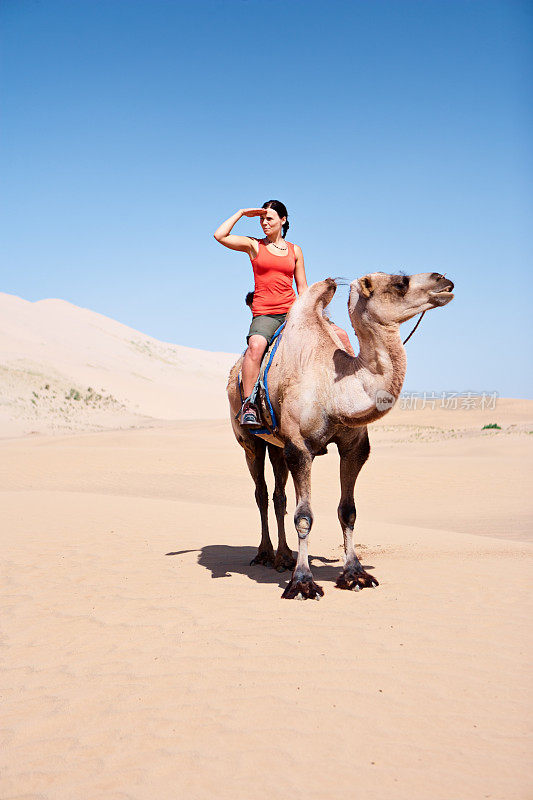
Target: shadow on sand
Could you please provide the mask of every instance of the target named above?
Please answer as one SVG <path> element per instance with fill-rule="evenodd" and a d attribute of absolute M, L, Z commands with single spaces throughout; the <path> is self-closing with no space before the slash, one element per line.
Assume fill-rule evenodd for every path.
<path fill-rule="evenodd" d="M 245 546 L 209 545 L 197 550 L 185 550 L 169 552 L 165 556 L 178 556 L 198 552 L 198 564 L 210 571 L 212 578 L 221 578 L 230 577 L 234 574 L 246 575 L 250 579 L 260 583 L 276 584 L 281 588 L 285 587 L 291 575 L 290 571 L 279 573 L 272 569 L 261 565 L 249 565 L 257 552 L 257 548 Z M 339 575 L 342 565 L 342 559 L 329 559 L 318 556 L 310 556 L 309 559 L 314 578 L 319 585 L 321 581 L 334 583 Z M 365 566 L 365 569 L 373 569 L 373 566 Z"/>

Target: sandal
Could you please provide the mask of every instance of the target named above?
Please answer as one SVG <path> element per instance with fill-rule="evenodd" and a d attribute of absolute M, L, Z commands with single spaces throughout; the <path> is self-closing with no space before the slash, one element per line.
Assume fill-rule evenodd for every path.
<path fill-rule="evenodd" d="M 261 427 L 261 423 L 259 419 L 258 409 L 254 404 L 246 400 L 241 409 L 240 424 L 247 427 L 257 428 Z"/>

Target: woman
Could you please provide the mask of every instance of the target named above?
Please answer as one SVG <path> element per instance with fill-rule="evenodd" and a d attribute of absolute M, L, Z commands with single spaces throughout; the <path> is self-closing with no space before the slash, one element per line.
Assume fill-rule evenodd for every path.
<path fill-rule="evenodd" d="M 248 347 L 244 355 L 242 370 L 243 391 L 245 399 L 241 411 L 241 424 L 251 427 L 260 427 L 257 409 L 249 399 L 258 376 L 262 357 L 276 330 L 283 323 L 296 296 L 293 287 L 293 278 L 299 295 L 307 286 L 303 255 L 299 246 L 284 240 L 289 227 L 287 208 L 280 201 L 272 200 L 263 204 L 262 208 L 241 209 L 219 226 L 214 235 L 216 240 L 230 249 L 244 252 L 249 255 L 254 273 L 255 285 L 252 309 L 253 318 L 247 338 Z M 244 216 L 251 217 L 258 216 L 265 236 L 261 239 L 245 236 L 232 235 L 231 231 L 238 220 Z"/>

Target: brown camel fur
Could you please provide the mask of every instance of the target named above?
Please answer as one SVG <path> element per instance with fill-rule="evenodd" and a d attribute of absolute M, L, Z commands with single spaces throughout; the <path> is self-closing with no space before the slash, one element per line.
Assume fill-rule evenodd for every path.
<path fill-rule="evenodd" d="M 354 483 L 370 452 L 367 425 L 388 412 L 400 394 L 406 372 L 406 357 L 400 334 L 400 324 L 421 312 L 447 304 L 452 298 L 453 283 L 438 273 L 424 273 L 411 276 L 373 273 L 351 282 L 348 306 L 350 320 L 359 341 L 359 353 L 356 357 L 348 353 L 338 335 L 322 314 L 336 292 L 336 282 L 330 278 L 314 284 L 299 296 L 289 312 L 285 329 L 269 371 L 269 394 L 277 419 L 283 448 L 269 444 L 252 434 L 235 419 L 241 405 L 237 382 L 241 359 L 231 370 L 227 387 L 233 430 L 238 441 L 245 450 L 247 463 L 256 486 L 255 494 L 261 517 L 262 534 L 255 564 L 271 565 L 280 570 L 294 567 L 293 575 L 282 597 L 318 598 L 324 591 L 313 580 L 308 560 L 308 539 L 313 520 L 311 508 L 311 468 L 314 457 L 325 452 L 329 443 L 336 444 L 340 457 L 341 494 L 338 515 L 344 538 L 345 562 L 336 584 L 338 588 L 356 590 L 377 585 L 378 581 L 364 570 L 355 553 L 353 535 L 356 512 L 354 501 Z M 296 565 L 285 538 L 284 519 L 286 502 L 285 486 L 289 470 L 293 478 L 297 505 L 294 517 L 299 547 Z M 269 537 L 267 515 L 268 498 L 264 472 L 264 461 L 267 448 L 275 476 L 274 504 L 278 527 L 278 548 L 275 554 Z"/>

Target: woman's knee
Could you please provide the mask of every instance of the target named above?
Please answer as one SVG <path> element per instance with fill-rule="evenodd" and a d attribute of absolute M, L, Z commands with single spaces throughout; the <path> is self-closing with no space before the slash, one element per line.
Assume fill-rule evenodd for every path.
<path fill-rule="evenodd" d="M 250 358 L 254 361 L 260 361 L 266 349 L 267 345 L 267 341 L 261 336 L 251 336 L 248 342 L 248 348 L 247 352 Z"/>

